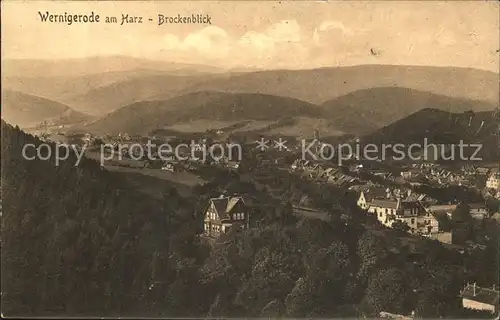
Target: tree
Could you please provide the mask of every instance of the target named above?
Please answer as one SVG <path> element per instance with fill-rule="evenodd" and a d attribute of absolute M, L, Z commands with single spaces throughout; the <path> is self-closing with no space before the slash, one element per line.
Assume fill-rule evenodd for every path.
<path fill-rule="evenodd" d="M 474 232 L 473 220 L 470 214 L 470 206 L 465 203 L 460 203 L 452 214 L 452 243 L 457 244 L 463 244 L 467 241 L 473 239 L 473 230 Z"/>
<path fill-rule="evenodd" d="M 470 206 L 466 203 L 460 203 L 452 213 L 452 219 L 454 223 L 456 223 L 467 222 L 471 220 L 470 210 Z"/>
<path fill-rule="evenodd" d="M 407 223 L 400 220 L 395 220 L 397 221 L 393 222 L 392 227 L 393 229 L 403 233 L 409 233 L 407 232 L 411 229 L 410 228 Z"/>
<path fill-rule="evenodd" d="M 357 245 L 357 255 L 359 258 L 359 267 L 358 276 L 363 282 L 367 280 L 369 275 L 373 270 L 380 262 L 384 261 L 387 255 L 384 245 L 380 238 L 374 235 L 373 232 L 365 231 L 358 240 Z"/>
<path fill-rule="evenodd" d="M 306 316 L 309 311 L 313 308 L 314 299 L 312 299 L 314 289 L 311 282 L 307 279 L 302 277 L 296 281 L 295 285 L 290 293 L 286 297 L 285 301 L 286 311 L 286 315 L 289 317 L 302 317 Z"/>
<path fill-rule="evenodd" d="M 272 290 L 269 286 L 267 279 L 263 277 L 252 277 L 240 287 L 236 295 L 235 303 L 243 307 L 245 311 L 245 316 L 256 317 L 260 316 L 262 310 L 267 304 L 273 300 Z"/>
<path fill-rule="evenodd" d="M 373 315 L 377 315 L 382 311 L 401 314 L 407 314 L 412 311 L 408 307 L 408 299 L 410 295 L 410 289 L 406 281 L 405 276 L 401 270 L 393 268 L 379 271 L 371 276 L 363 301 L 367 311 Z"/>

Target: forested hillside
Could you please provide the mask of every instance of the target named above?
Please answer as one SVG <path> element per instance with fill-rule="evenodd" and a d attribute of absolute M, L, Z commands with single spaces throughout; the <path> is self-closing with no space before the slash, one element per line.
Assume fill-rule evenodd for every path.
<path fill-rule="evenodd" d="M 160 272 L 168 270 L 161 264 L 166 254 L 169 235 L 169 218 L 177 211 L 175 195 L 166 195 L 165 203 L 159 203 L 136 194 L 127 188 L 119 178 L 110 173 L 101 170 L 98 163 L 84 159 L 78 167 L 73 166 L 76 160 L 74 155 L 56 167 L 54 161 L 24 160 L 21 151 L 24 144 L 42 142 L 2 122 L 2 195 L 4 212 L 2 222 L 2 313 L 10 315 L 90 315 L 101 314 L 112 315 L 129 314 L 135 310 L 143 311 L 149 307 L 148 288 L 154 280 L 154 269 Z M 35 155 L 33 149 L 28 149 L 28 157 Z"/>

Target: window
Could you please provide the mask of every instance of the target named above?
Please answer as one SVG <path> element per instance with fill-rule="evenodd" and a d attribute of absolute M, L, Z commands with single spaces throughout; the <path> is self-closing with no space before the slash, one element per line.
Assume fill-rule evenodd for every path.
<path fill-rule="evenodd" d="M 386 215 L 388 213 L 388 209 L 386 207 L 385 211 Z"/>
<path fill-rule="evenodd" d="M 412 218 L 411 220 L 411 224 L 414 224 L 415 222 L 415 218 Z"/>

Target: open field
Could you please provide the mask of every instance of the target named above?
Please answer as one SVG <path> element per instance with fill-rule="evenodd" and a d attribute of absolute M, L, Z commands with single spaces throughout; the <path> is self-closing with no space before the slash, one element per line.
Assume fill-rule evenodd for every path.
<path fill-rule="evenodd" d="M 106 160 L 104 163 L 104 168 L 109 171 L 123 173 L 126 178 L 131 181 L 131 184 L 137 187 L 140 192 L 145 192 L 157 198 L 162 197 L 162 192 L 166 191 L 169 187 L 175 187 L 182 196 L 189 196 L 193 187 L 197 185 L 205 183 L 205 180 L 194 174 L 186 171 L 172 172 L 159 169 L 144 168 L 144 162 L 123 158 L 120 160 L 116 157 L 112 160 Z M 98 150 L 93 150 L 85 153 L 85 157 L 100 161 L 100 156 Z"/>

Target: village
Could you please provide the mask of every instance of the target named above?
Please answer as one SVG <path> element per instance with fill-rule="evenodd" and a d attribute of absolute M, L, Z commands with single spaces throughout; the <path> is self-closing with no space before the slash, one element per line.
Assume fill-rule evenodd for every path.
<path fill-rule="evenodd" d="M 96 137 L 90 134 L 81 135 L 79 146 L 87 148 L 86 156 L 97 159 L 97 152 L 102 144 L 111 144 L 115 157 L 103 165 L 104 169 L 113 170 L 127 168 L 139 173 L 148 170 L 171 181 L 193 178 L 192 186 L 208 181 L 218 172 L 233 172 L 243 179 L 261 187 L 273 201 L 283 202 L 285 198 L 290 202 L 293 215 L 305 218 L 327 221 L 331 218 L 327 208 L 319 207 L 309 200 L 307 194 L 297 193 L 292 197 L 287 197 L 288 191 L 282 182 L 288 177 L 317 186 L 326 186 L 345 191 L 356 207 L 367 216 L 378 221 L 380 228 L 396 229 L 408 235 L 408 239 L 419 238 L 437 241 L 461 252 L 468 250 L 484 250 L 485 246 L 473 239 L 462 236 L 462 230 L 456 230 L 454 221 L 458 215 L 467 217 L 470 224 L 478 231 L 488 223 L 500 221 L 498 206 L 500 202 L 500 174 L 496 164 L 483 163 L 475 164 L 455 164 L 426 162 L 404 163 L 397 165 L 357 159 L 350 159 L 340 166 L 333 161 L 307 160 L 300 158 L 299 143 L 280 150 L 259 150 L 254 143 L 226 137 L 217 139 L 223 132 L 218 130 L 215 135 L 190 137 L 196 142 L 190 145 L 195 150 L 183 150 L 180 157 L 172 153 L 159 155 L 157 150 L 153 150 L 154 160 L 133 152 L 133 148 L 127 149 L 124 144 L 141 143 L 145 145 L 146 141 L 167 142 L 175 146 L 181 143 L 187 143 L 189 139 L 169 138 L 154 136 L 145 137 L 120 134 L 114 137 L 110 136 Z M 205 204 L 203 224 L 199 234 L 210 241 L 215 241 L 222 235 L 236 228 L 251 228 L 259 218 L 253 217 L 250 203 L 255 203 L 255 196 L 223 192 L 219 196 L 211 198 Z M 463 291 L 463 307 L 495 312 L 499 291 L 474 285 L 467 285 Z M 241 159 L 226 154 L 211 160 L 201 153 L 212 143 L 241 144 L 244 153 Z M 348 222 L 349 218 L 343 215 L 342 219 Z"/>

